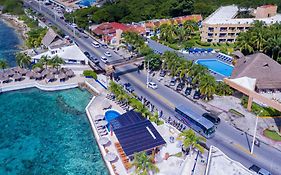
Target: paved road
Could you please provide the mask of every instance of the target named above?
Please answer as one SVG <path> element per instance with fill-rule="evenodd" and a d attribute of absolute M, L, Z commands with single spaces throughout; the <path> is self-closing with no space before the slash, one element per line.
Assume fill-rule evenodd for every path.
<path fill-rule="evenodd" d="M 64 33 L 72 38 L 81 49 L 82 51 L 86 51 L 90 53 L 93 56 L 99 59 L 99 61 L 102 55 L 103 56 L 104 56 L 104 52 L 108 51 L 110 52 L 112 56 L 111 57 L 107 57 L 109 62 L 117 60 L 124 59 L 118 55 L 113 51 L 110 49 L 106 49 L 102 47 L 98 48 L 94 48 L 91 44 L 94 40 L 93 38 L 89 37 L 88 38 L 82 37 L 86 34 L 80 32 L 76 29 L 74 28 L 68 23 L 58 17 L 55 18 L 54 12 L 51 8 L 51 6 L 49 6 L 41 5 L 41 11 L 40 8 L 39 3 L 36 1 L 25 1 L 25 4 L 33 9 L 38 12 L 42 13 L 45 17 L 51 24 L 56 26 L 60 28 Z M 100 66 L 103 67 L 106 65 L 100 61 Z M 78 35 L 80 35 L 81 36 L 79 39 Z"/>
<path fill-rule="evenodd" d="M 238 161 L 247 167 L 251 166 L 254 163 L 263 167 L 269 170 L 276 175 L 281 174 L 281 169 L 280 164 L 281 160 L 281 156 L 280 152 L 269 146 L 262 143 L 260 147 L 255 147 L 254 155 L 249 155 L 249 145 L 251 138 L 244 133 L 237 130 L 228 124 L 222 121 L 217 129 L 215 137 L 207 141 L 207 145 L 214 145 L 220 149 L 233 159 Z M 126 74 L 121 76 L 122 81 L 129 82 L 134 86 L 138 95 L 144 96 L 156 106 L 160 109 L 163 110 L 165 115 L 173 116 L 174 106 L 181 104 L 185 104 L 189 106 L 195 106 L 199 113 L 205 112 L 204 109 L 190 101 L 181 95 L 176 93 L 170 89 L 158 83 L 158 90 L 147 89 L 145 84 L 146 80 L 146 76 L 142 73 L 133 72 L 135 73 Z M 98 57 L 102 56 L 105 50 L 102 48 L 97 49 L 92 47 L 90 43 L 93 41 L 91 38 L 82 38 L 74 37 L 70 26 L 60 19 L 54 20 L 53 14 L 50 10 L 43 6 L 40 8 L 42 9 L 41 13 L 43 13 L 48 20 L 60 28 L 68 35 L 73 37 L 76 42 L 82 50 L 90 52 L 90 54 L 94 55 Z M 33 2 L 34 3 L 28 4 L 37 11 L 40 11 L 39 7 L 37 3 Z M 110 59 L 112 60 L 121 59 L 119 56 L 112 52 L 111 52 L 113 56 Z"/>
<path fill-rule="evenodd" d="M 226 122 L 222 121 L 218 127 L 216 131 L 215 137 L 207 140 L 207 146 L 213 145 L 219 148 L 231 158 L 240 162 L 245 166 L 249 168 L 252 164 L 256 164 L 270 171 L 275 175 L 281 174 L 281 169 L 280 165 L 281 159 L 281 153 L 274 148 L 263 143 L 262 142 L 259 148 L 255 146 L 253 155 L 250 154 L 250 148 L 252 137 L 236 129 Z M 154 90 L 150 88 L 146 88 L 146 77 L 144 73 L 140 73 L 134 72 L 135 73 L 126 74 L 121 76 L 121 82 L 130 82 L 135 88 L 135 90 L 138 95 L 146 97 L 149 101 L 163 111 L 165 116 L 173 116 L 174 112 L 174 107 L 180 104 L 185 104 L 188 106 L 196 106 L 197 112 L 202 113 L 207 112 L 200 106 L 196 105 L 191 101 L 186 98 L 163 85 L 158 83 L 158 89 Z M 154 82 L 157 82 L 155 79 Z"/>

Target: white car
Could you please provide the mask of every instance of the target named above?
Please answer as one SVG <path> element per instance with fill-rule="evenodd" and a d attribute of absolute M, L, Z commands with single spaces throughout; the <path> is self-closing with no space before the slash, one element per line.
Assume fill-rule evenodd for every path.
<path fill-rule="evenodd" d="M 105 56 L 110 57 L 111 57 L 111 53 L 107 51 L 107 52 L 104 53 Z"/>
<path fill-rule="evenodd" d="M 108 59 L 106 57 L 102 56 L 101 59 L 102 62 L 107 63 L 108 63 Z"/>
<path fill-rule="evenodd" d="M 148 87 L 149 87 L 153 89 L 157 89 L 157 84 L 153 82 L 148 82 Z"/>
<path fill-rule="evenodd" d="M 100 47 L 100 44 L 97 42 L 94 41 L 91 43 L 93 47 L 98 48 Z"/>

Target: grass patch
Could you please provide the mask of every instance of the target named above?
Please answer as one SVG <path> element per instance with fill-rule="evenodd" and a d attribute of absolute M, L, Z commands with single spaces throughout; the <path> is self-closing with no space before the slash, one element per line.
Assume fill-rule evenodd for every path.
<path fill-rule="evenodd" d="M 90 70 L 84 70 L 83 75 L 88 78 L 92 78 L 97 79 L 97 75 L 94 71 Z"/>
<path fill-rule="evenodd" d="M 264 129 L 263 135 L 268 138 L 275 141 L 281 141 L 281 136 L 275 131 L 271 131 L 273 130 L 266 129 L 265 131 Z"/>
<path fill-rule="evenodd" d="M 234 114 L 240 117 L 246 117 L 241 113 L 239 112 L 234 109 L 230 109 L 229 112 Z"/>

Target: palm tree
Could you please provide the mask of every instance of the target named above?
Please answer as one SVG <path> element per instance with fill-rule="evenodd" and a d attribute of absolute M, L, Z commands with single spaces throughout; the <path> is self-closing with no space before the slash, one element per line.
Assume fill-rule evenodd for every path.
<path fill-rule="evenodd" d="M 265 36 L 265 32 L 262 28 L 261 30 L 256 30 L 256 32 L 253 32 L 253 37 L 252 35 L 253 42 L 252 42 L 255 46 L 255 47 L 257 50 L 262 52 L 264 48 L 264 46 L 266 42 Z"/>
<path fill-rule="evenodd" d="M 45 69 L 47 69 L 47 67 L 50 61 L 49 60 L 47 55 L 43 55 L 43 57 L 42 55 L 39 61 L 41 64 L 45 66 Z"/>
<path fill-rule="evenodd" d="M 132 165 L 135 166 L 135 173 L 138 175 L 146 175 L 155 174 L 159 172 L 159 171 L 158 167 L 154 164 L 153 165 L 152 160 L 150 156 L 146 156 L 148 155 L 144 152 L 140 152 L 142 153 L 137 153 L 134 155 L 134 159 Z"/>
<path fill-rule="evenodd" d="M 177 73 L 181 73 L 179 75 L 180 80 L 181 79 L 188 75 L 188 73 L 189 73 L 192 66 L 192 61 L 188 60 L 181 59 L 180 64 L 180 65 L 177 70 Z"/>
<path fill-rule="evenodd" d="M 29 66 L 31 63 L 31 59 L 33 59 L 29 56 L 23 53 L 20 52 L 16 54 L 16 59 L 17 65 L 21 67 L 21 68 L 25 68 Z"/>
<path fill-rule="evenodd" d="M 206 74 L 200 78 L 199 85 L 199 89 L 201 93 L 201 94 L 206 96 L 206 100 L 210 99 L 212 97 L 216 90 L 216 84 L 217 86 L 215 78 L 211 75 L 210 74 Z"/>
<path fill-rule="evenodd" d="M 49 59 L 49 64 L 53 66 L 51 67 L 57 68 L 58 69 L 62 63 L 63 64 L 64 64 L 64 60 L 60 57 L 57 55 L 55 55 L 50 61 Z"/>
<path fill-rule="evenodd" d="M 248 33 L 240 33 L 237 39 L 236 46 L 244 55 L 247 55 L 253 52 L 254 50 L 252 44 L 252 36 Z"/>
<path fill-rule="evenodd" d="M 4 70 L 5 69 L 9 66 L 8 65 L 6 61 L 7 60 L 0 59 L 0 69 Z"/>
<path fill-rule="evenodd" d="M 202 153 L 204 153 L 204 149 L 200 144 L 200 142 L 206 142 L 206 139 L 204 137 L 198 136 L 197 136 L 193 130 L 189 129 L 190 130 L 185 130 L 181 133 L 180 133 L 178 138 L 177 139 L 181 140 L 183 142 L 183 146 L 184 148 L 188 148 L 188 146 L 191 153 L 191 150 L 195 149 L 195 148 L 199 150 Z M 190 155 L 191 157 L 191 154 Z"/>
<path fill-rule="evenodd" d="M 194 84 L 198 83 L 200 81 L 201 77 L 205 75 L 206 73 L 207 75 L 208 70 L 207 68 L 201 65 L 197 64 L 193 64 L 189 72 L 188 73 L 189 76 L 192 77 L 192 80 Z"/>
<path fill-rule="evenodd" d="M 232 95 L 233 94 L 233 90 L 225 83 L 221 81 L 219 82 L 218 83 L 216 87 L 216 94 L 219 95 L 224 96 L 228 95 Z"/>

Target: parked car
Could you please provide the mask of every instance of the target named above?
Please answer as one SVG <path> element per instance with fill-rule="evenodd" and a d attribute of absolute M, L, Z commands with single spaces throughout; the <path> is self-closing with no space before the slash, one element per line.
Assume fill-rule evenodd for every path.
<path fill-rule="evenodd" d="M 99 64 L 99 60 L 98 59 L 94 57 L 93 59 L 92 57 L 92 61 L 96 64 Z"/>
<path fill-rule="evenodd" d="M 91 57 L 90 53 L 86 51 L 84 53 L 89 59 Z"/>
<path fill-rule="evenodd" d="M 107 44 L 101 44 L 102 47 L 106 49 L 108 48 Z"/>
<path fill-rule="evenodd" d="M 175 86 L 176 82 L 176 79 L 174 78 L 172 78 L 170 82 L 170 86 Z"/>
<path fill-rule="evenodd" d="M 105 64 L 108 63 L 108 59 L 106 57 L 102 56 L 101 59 L 101 61 L 105 63 Z"/>
<path fill-rule="evenodd" d="M 161 69 L 160 75 L 159 73 L 160 77 L 164 77 L 166 75 L 166 71 L 162 70 Z"/>
<path fill-rule="evenodd" d="M 152 88 L 153 89 L 157 89 L 157 87 L 158 87 L 156 83 L 152 82 L 148 82 L 148 87 Z"/>
<path fill-rule="evenodd" d="M 183 83 L 179 83 L 176 88 L 177 91 L 181 91 L 184 87 L 185 84 Z"/>
<path fill-rule="evenodd" d="M 90 44 L 94 47 L 97 48 L 101 47 L 100 46 L 100 44 L 98 42 L 94 41 Z"/>
<path fill-rule="evenodd" d="M 111 57 L 111 53 L 107 51 L 103 54 L 106 55 L 104 56 Z"/>
<path fill-rule="evenodd" d="M 270 175 L 272 174 L 268 171 L 264 169 L 257 166 L 257 165 L 253 165 L 248 169 L 250 170 L 257 173 L 259 175 Z"/>
<path fill-rule="evenodd" d="M 135 90 L 134 89 L 130 83 L 125 83 L 124 86 L 125 89 L 131 93 Z"/>
<path fill-rule="evenodd" d="M 220 118 L 219 117 L 209 113 L 204 113 L 202 116 L 210 121 L 216 125 L 218 125 L 220 122 Z"/>
<path fill-rule="evenodd" d="M 113 79 L 117 82 L 120 81 L 120 77 L 116 75 L 113 75 Z"/>
<path fill-rule="evenodd" d="M 187 96 L 191 94 L 192 90 L 192 87 L 187 87 L 185 91 L 185 95 Z"/>
<path fill-rule="evenodd" d="M 193 99 L 200 99 L 201 94 L 199 90 L 196 90 L 193 96 Z"/>

